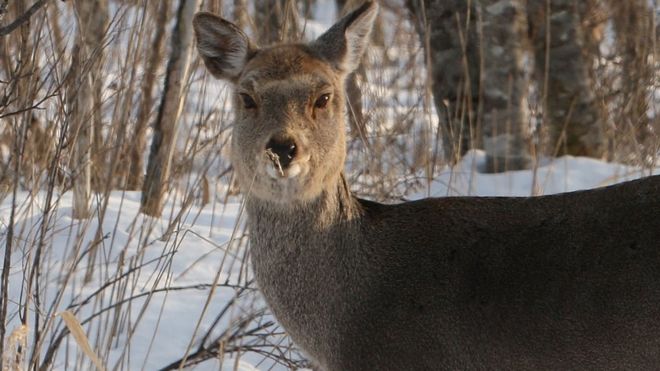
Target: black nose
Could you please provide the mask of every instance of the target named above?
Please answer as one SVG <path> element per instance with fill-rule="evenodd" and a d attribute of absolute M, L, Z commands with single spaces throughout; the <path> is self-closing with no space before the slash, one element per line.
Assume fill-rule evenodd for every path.
<path fill-rule="evenodd" d="M 270 150 L 279 157 L 279 161 L 282 168 L 287 168 L 296 155 L 297 149 L 295 142 L 292 138 L 286 137 L 272 137 L 269 141 L 266 146 L 266 150 Z"/>

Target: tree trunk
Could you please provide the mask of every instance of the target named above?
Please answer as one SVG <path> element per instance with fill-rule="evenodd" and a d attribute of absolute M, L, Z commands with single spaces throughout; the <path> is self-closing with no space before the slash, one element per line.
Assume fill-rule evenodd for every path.
<path fill-rule="evenodd" d="M 443 146 L 446 160 L 455 164 L 468 149 L 480 146 L 473 141 L 478 138 L 477 132 L 479 93 L 479 47 L 474 16 L 474 8 L 472 2 L 461 0 L 406 0 L 407 5 L 415 17 L 415 25 L 427 55 L 427 66 L 430 70 L 434 100 L 443 136 Z"/>
<path fill-rule="evenodd" d="M 129 149 L 130 163 L 129 173 L 127 183 L 127 189 L 132 190 L 137 190 L 141 188 L 143 183 L 144 161 L 143 157 L 146 146 L 146 135 L 154 99 L 153 94 L 153 89 L 155 84 L 157 72 L 161 62 L 166 31 L 166 26 L 170 7 L 168 2 L 162 1 L 157 4 L 150 4 L 156 16 L 155 32 L 147 60 L 145 64 L 146 68 L 141 86 L 141 98 L 138 109 L 133 139 Z"/>
<path fill-rule="evenodd" d="M 92 87 L 92 102 L 94 114 L 90 117 L 92 121 L 92 143 L 94 150 L 91 155 L 92 188 L 97 191 L 103 189 L 108 180 L 103 179 L 106 166 L 106 161 L 108 149 L 103 138 L 102 107 L 102 103 L 104 75 L 103 63 L 104 53 L 103 42 L 109 19 L 108 0 L 77 0 L 78 11 L 81 16 L 85 13 L 82 19 L 86 20 L 85 33 L 83 41 L 86 45 L 87 51 L 92 58 L 92 62 L 89 71 Z M 79 6 L 83 1 L 85 6 Z"/>
<path fill-rule="evenodd" d="M 255 24 L 257 28 L 257 33 L 260 44 L 267 45 L 283 41 L 297 40 L 299 35 L 298 24 L 298 14 L 295 0 L 264 0 L 255 2 Z"/>
<path fill-rule="evenodd" d="M 175 149 L 177 129 L 176 125 L 184 106 L 183 86 L 188 77 L 190 57 L 192 44 L 192 18 L 198 7 L 198 0 L 181 0 L 177 11 L 175 28 L 172 37 L 170 58 L 168 62 L 164 90 L 154 128 L 154 134 L 147 169 L 147 174 L 143 187 L 141 205 L 141 212 L 151 216 L 158 217 L 162 214 L 163 200 L 168 184 L 172 156 Z"/>
<path fill-rule="evenodd" d="M 233 19 L 235 24 L 241 29 L 246 29 L 250 23 L 249 18 L 248 9 L 247 5 L 246 0 L 234 0 L 233 15 Z"/>
<path fill-rule="evenodd" d="M 205 2 L 206 11 L 222 16 L 222 9 L 223 7 L 222 0 L 209 0 Z"/>
<path fill-rule="evenodd" d="M 544 130 L 547 134 L 546 154 L 552 156 L 556 154 L 566 154 L 601 158 L 605 152 L 604 129 L 600 110 L 597 103 L 594 86 L 593 75 L 594 53 L 584 46 L 589 44 L 587 32 L 581 23 L 582 17 L 588 10 L 588 2 L 572 0 L 529 0 L 529 14 L 533 44 L 535 48 L 536 74 L 543 93 Z"/>
<path fill-rule="evenodd" d="M 94 135 L 94 124 L 99 113 L 94 106 L 94 82 L 91 72 L 94 68 L 94 60 L 92 55 L 94 37 L 90 37 L 94 19 L 93 13 L 98 10 L 96 1 L 76 0 L 74 4 L 77 23 L 77 33 L 68 80 L 69 84 L 67 90 L 68 102 L 70 106 L 70 142 L 74 144 L 71 162 L 73 189 L 73 217 L 79 219 L 88 218 L 90 214 L 91 185 L 92 173 L 92 160 L 91 151 Z"/>
<path fill-rule="evenodd" d="M 483 64 L 482 68 L 483 110 L 482 126 L 483 144 L 487 157 L 485 171 L 490 172 L 525 169 L 529 167 L 531 161 L 529 153 L 529 119 L 527 95 L 529 81 L 525 71 L 524 58 L 527 35 L 526 7 L 523 0 L 479 0 L 480 12 L 482 20 L 480 33 L 482 42 Z"/>
<path fill-rule="evenodd" d="M 647 0 L 610 0 L 609 5 L 613 16 L 612 20 L 615 32 L 615 46 L 617 54 L 621 59 L 620 78 L 621 84 L 619 93 L 620 101 L 618 106 L 622 108 L 615 115 L 616 131 L 615 137 L 620 142 L 616 144 L 621 147 L 623 155 L 615 159 L 621 161 L 637 160 L 643 163 L 657 153 L 652 142 L 659 137 L 653 132 L 659 128 L 651 128 L 651 120 L 647 114 L 651 97 L 648 88 L 653 82 L 655 72 L 651 57 L 654 52 L 654 17 L 653 10 L 649 5 Z"/>
<path fill-rule="evenodd" d="M 91 148 L 93 132 L 93 126 L 91 125 L 93 114 L 93 108 L 92 83 L 90 76 L 83 72 L 81 76 L 75 80 L 78 88 L 74 98 L 73 108 L 73 116 L 70 136 L 75 144 L 72 157 L 73 207 L 73 218 L 78 219 L 84 219 L 90 217 L 91 181 Z M 82 51 L 86 48 L 82 47 L 78 51 L 82 60 L 86 54 Z"/>

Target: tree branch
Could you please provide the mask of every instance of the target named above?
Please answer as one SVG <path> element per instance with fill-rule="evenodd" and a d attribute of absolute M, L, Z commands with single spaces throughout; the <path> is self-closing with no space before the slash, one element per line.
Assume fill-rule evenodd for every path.
<path fill-rule="evenodd" d="M 19 16 L 10 24 L 6 26 L 0 28 L 0 36 L 5 36 L 12 32 L 30 19 L 31 16 L 35 13 L 42 7 L 45 5 L 48 0 L 39 0 L 33 4 L 25 13 Z"/>

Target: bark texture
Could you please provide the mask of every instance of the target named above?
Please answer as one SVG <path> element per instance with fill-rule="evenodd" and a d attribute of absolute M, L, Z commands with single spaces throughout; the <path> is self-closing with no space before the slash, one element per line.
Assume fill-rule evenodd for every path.
<path fill-rule="evenodd" d="M 147 173 L 142 191 L 141 210 L 145 215 L 161 217 L 164 197 L 167 190 L 170 173 L 171 161 L 175 146 L 177 134 L 177 123 L 184 105 L 183 86 L 188 77 L 190 57 L 192 44 L 192 18 L 198 7 L 198 0 L 181 0 L 176 15 L 176 24 L 172 35 L 171 54 L 168 62 L 164 90 L 154 128 L 154 133 L 147 168 Z"/>
<path fill-rule="evenodd" d="M 586 29 L 583 21 L 592 9 L 595 2 L 570 0 L 529 0 L 531 32 L 536 64 L 536 74 L 543 93 L 544 107 L 544 129 L 547 141 L 545 151 L 549 156 L 566 154 L 601 158 L 605 153 L 605 140 L 602 113 L 597 102 L 592 71 L 595 57 L 593 48 L 588 48 L 590 41 L 590 30 Z"/>
<path fill-rule="evenodd" d="M 615 34 L 615 44 L 616 52 L 620 57 L 621 64 L 619 73 L 621 84 L 619 95 L 621 100 L 618 105 L 620 111 L 615 113 L 615 137 L 620 141 L 619 145 L 622 153 L 627 153 L 629 158 L 617 155 L 616 161 L 634 161 L 643 163 L 648 159 L 652 158 L 657 149 L 660 126 L 653 128 L 653 121 L 647 114 L 651 100 L 651 92 L 647 87 L 652 86 L 655 72 L 653 61 L 654 48 L 657 48 L 654 41 L 654 13 L 647 0 L 629 0 L 625 1 L 609 0 Z"/>
<path fill-rule="evenodd" d="M 482 72 L 483 106 L 482 126 L 483 144 L 487 157 L 486 171 L 493 172 L 528 168 L 531 162 L 529 147 L 530 122 L 527 98 L 529 80 L 524 64 L 527 30 L 526 4 L 524 0 L 479 0 L 479 4 L 483 60 Z"/>
<path fill-rule="evenodd" d="M 469 148 L 480 146 L 472 140 L 476 138 L 477 111 L 479 100 L 479 46 L 474 15 L 474 3 L 463 0 L 407 0 L 407 5 L 415 17 L 415 24 L 427 56 L 427 68 L 431 69 L 432 90 L 439 121 L 443 132 L 443 145 L 446 160 L 454 164 Z"/>
<path fill-rule="evenodd" d="M 234 23 L 241 29 L 246 29 L 249 24 L 250 24 L 250 20 L 248 10 L 248 6 L 246 0 L 234 0 L 233 5 L 234 5 L 233 12 L 233 16 L 232 18 Z"/>
<path fill-rule="evenodd" d="M 90 206 L 92 178 L 92 156 L 91 151 L 94 140 L 95 121 L 99 120 L 99 113 L 94 106 L 94 80 L 92 73 L 95 63 L 93 55 L 95 43 L 95 37 L 91 36 L 92 30 L 95 30 L 95 17 L 94 13 L 97 9 L 98 1 L 77 0 L 73 2 L 77 24 L 77 29 L 71 65 L 69 72 L 67 90 L 67 99 L 69 106 L 69 137 L 70 142 L 74 143 L 70 166 L 72 174 L 73 196 L 73 210 L 72 214 L 74 218 L 82 219 L 90 217 Z"/>
<path fill-rule="evenodd" d="M 165 1 L 158 4 L 150 4 L 152 9 L 156 14 L 155 31 L 148 54 L 145 73 L 141 85 L 141 99 L 139 103 L 134 135 L 129 149 L 130 165 L 127 186 L 128 190 L 139 190 L 143 183 L 144 161 L 143 156 L 146 146 L 146 135 L 154 101 L 153 92 L 156 80 L 156 76 L 162 57 L 166 31 L 166 24 L 168 19 L 169 9 L 169 4 Z"/>
<path fill-rule="evenodd" d="M 106 161 L 108 148 L 103 137 L 103 128 L 102 115 L 104 70 L 103 66 L 104 54 L 104 48 L 103 44 L 109 19 L 108 0 L 78 0 L 76 2 L 79 14 L 85 17 L 80 19 L 85 23 L 83 40 L 90 57 L 89 77 L 91 81 L 93 115 L 90 116 L 92 128 L 92 143 L 94 150 L 91 154 L 92 188 L 97 191 L 102 189 L 106 184 L 105 176 Z"/>

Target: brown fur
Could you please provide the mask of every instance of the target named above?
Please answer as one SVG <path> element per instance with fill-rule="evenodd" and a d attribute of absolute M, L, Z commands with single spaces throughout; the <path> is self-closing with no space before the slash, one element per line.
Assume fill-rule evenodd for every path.
<path fill-rule="evenodd" d="M 233 137 L 232 161 L 244 194 L 250 231 L 251 253 L 257 282 L 273 312 L 293 339 L 323 370 L 550 369 L 654 369 L 660 362 L 660 176 L 601 189 L 534 198 L 441 198 L 386 206 L 352 196 L 342 174 L 345 156 L 344 78 L 358 64 L 378 7 L 369 2 L 347 16 L 315 42 L 256 49 L 238 28 L 206 12 L 195 17 L 200 53 L 213 74 L 236 84 L 236 119 Z M 275 161 L 264 152 L 279 147 L 279 156 L 291 155 L 291 162 L 278 173 L 272 172 Z M 331 94 L 326 107 L 319 103 L 325 94 Z"/>

